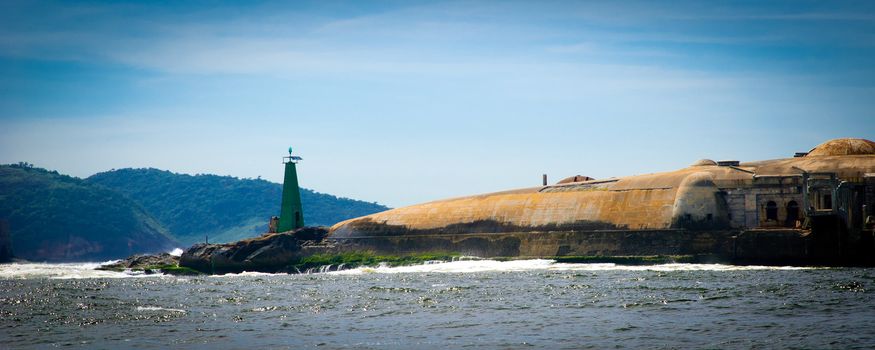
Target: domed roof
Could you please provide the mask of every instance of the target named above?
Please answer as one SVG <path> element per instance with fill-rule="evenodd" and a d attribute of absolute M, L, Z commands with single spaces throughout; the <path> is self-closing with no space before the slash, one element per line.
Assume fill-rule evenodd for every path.
<path fill-rule="evenodd" d="M 708 159 L 701 159 L 690 165 L 693 166 L 706 166 L 719 165 L 714 160 Z"/>
<path fill-rule="evenodd" d="M 875 155 L 875 142 L 864 139 L 854 138 L 840 138 L 827 141 L 813 148 L 807 155 L 807 157 L 814 156 L 830 156 L 853 155 Z"/>

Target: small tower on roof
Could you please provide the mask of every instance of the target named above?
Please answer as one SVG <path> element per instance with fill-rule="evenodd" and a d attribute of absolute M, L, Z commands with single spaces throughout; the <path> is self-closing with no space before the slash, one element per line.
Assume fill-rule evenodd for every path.
<path fill-rule="evenodd" d="M 293 230 L 304 226 L 303 212 L 300 193 L 296 171 L 296 164 L 303 159 L 298 156 L 294 156 L 292 147 L 288 148 L 289 155 L 283 158 L 283 162 L 285 166 L 285 170 L 282 195 L 280 216 L 277 228 L 277 232 L 284 232 Z"/>

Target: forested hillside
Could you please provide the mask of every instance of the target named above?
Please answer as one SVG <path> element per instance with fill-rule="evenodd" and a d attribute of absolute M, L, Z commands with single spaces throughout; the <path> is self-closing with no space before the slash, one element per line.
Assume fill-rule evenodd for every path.
<path fill-rule="evenodd" d="M 0 221 L 6 220 L 11 236 L 13 251 L 16 257 L 37 261 L 89 261 L 106 260 L 126 257 L 134 253 L 158 252 L 170 250 L 178 245 L 165 229 L 139 205 L 117 192 L 83 180 L 32 166 L 26 163 L 13 165 L 0 165 Z"/>
<path fill-rule="evenodd" d="M 269 218 L 279 213 L 282 185 L 259 179 L 241 179 L 229 176 L 180 174 L 154 169 L 121 169 L 96 174 L 88 178 L 88 182 L 99 184 L 123 193 L 141 205 L 161 222 L 171 233 L 185 245 L 204 241 L 206 235 L 210 235 L 210 241 L 232 241 L 266 232 Z M 315 192 L 308 189 L 301 189 L 305 221 L 308 226 L 321 225 L 330 225 L 343 220 L 385 210 L 386 206 Z"/>

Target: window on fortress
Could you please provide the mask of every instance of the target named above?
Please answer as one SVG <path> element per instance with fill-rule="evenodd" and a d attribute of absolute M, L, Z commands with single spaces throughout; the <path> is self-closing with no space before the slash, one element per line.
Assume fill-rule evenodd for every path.
<path fill-rule="evenodd" d="M 832 209 L 832 201 L 831 194 L 825 194 L 822 196 L 823 204 L 821 207 L 823 209 Z"/>
<path fill-rule="evenodd" d="M 797 201 L 790 201 L 787 205 L 787 212 L 786 225 L 790 227 L 795 226 L 796 221 L 799 220 L 799 207 Z"/>
<path fill-rule="evenodd" d="M 769 201 L 766 205 L 766 220 L 773 220 L 777 221 L 777 204 L 773 201 Z"/>

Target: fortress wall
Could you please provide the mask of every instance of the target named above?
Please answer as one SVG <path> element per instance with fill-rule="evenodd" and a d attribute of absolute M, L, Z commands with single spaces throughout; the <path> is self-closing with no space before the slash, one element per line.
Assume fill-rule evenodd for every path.
<path fill-rule="evenodd" d="M 798 215 L 801 219 L 803 200 L 801 190 L 795 183 L 778 186 L 751 185 L 747 187 L 723 189 L 730 213 L 730 227 L 734 228 L 775 227 L 785 226 L 788 213 L 787 206 L 791 201 L 795 201 L 799 209 Z M 770 201 L 775 201 L 778 211 L 778 221 L 766 221 L 765 205 Z"/>
<path fill-rule="evenodd" d="M 559 256 L 631 256 L 686 255 L 709 256 L 718 261 L 733 262 L 804 261 L 808 256 L 808 240 L 804 232 L 796 230 L 736 231 L 694 231 L 682 230 L 640 230 L 636 231 L 620 230 L 556 232 L 511 232 L 499 234 L 470 234 L 414 235 L 349 238 L 330 238 L 343 251 L 371 251 L 378 254 L 399 255 L 429 252 L 443 252 L 482 257 L 514 257 L 547 258 Z"/>
<path fill-rule="evenodd" d="M 698 254 L 717 255 L 730 259 L 734 251 L 733 238 L 736 233 L 727 231 L 645 230 L 632 231 L 624 230 L 609 230 L 605 231 L 513 232 L 497 234 L 443 234 L 427 235 L 375 236 L 352 238 L 330 238 L 345 250 L 356 251 L 366 250 L 381 254 L 400 255 L 427 252 L 447 252 L 480 257 L 543 257 L 566 256 L 639 256 L 662 255 L 694 255 Z"/>

